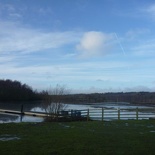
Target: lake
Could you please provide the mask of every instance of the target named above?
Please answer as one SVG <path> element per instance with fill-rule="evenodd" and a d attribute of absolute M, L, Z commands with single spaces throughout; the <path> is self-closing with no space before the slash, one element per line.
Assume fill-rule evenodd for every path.
<path fill-rule="evenodd" d="M 97 110 L 101 110 L 101 108 L 107 109 L 108 110 L 127 109 L 128 109 L 121 112 L 121 114 L 125 114 L 128 115 L 129 113 L 129 111 L 128 110 L 136 109 L 137 107 L 140 109 L 152 109 L 152 111 L 148 111 L 144 112 L 149 116 L 147 117 L 154 117 L 155 115 L 154 111 L 155 107 L 155 106 L 151 105 L 143 106 L 145 105 L 136 105 L 124 102 L 104 102 L 102 103 L 95 103 L 87 104 L 89 103 L 83 104 L 67 104 L 65 111 L 66 110 L 83 110 L 87 109 L 94 110 L 97 112 Z M 20 111 L 21 109 L 21 105 L 24 105 L 24 111 L 44 112 L 45 112 L 42 102 L 35 102 L 27 103 L 29 102 L 11 103 L 2 103 L 1 101 L 0 105 L 0 109 L 16 110 Z M 17 115 L 11 114 L 0 113 L 0 123 L 20 122 L 40 122 L 44 121 L 44 118 L 40 117 L 24 116 Z M 96 120 L 102 119 L 98 116 L 93 118 L 95 119 Z M 116 112 L 116 119 L 117 117 L 117 110 Z M 108 115 L 111 113 L 109 112 L 106 114 Z"/>

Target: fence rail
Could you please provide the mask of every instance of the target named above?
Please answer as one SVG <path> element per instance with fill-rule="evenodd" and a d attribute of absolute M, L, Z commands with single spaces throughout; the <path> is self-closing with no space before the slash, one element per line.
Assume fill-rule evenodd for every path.
<path fill-rule="evenodd" d="M 85 118 L 87 121 L 92 120 L 98 120 L 102 121 L 107 120 L 111 120 L 134 119 L 138 120 L 143 119 L 155 119 L 155 108 L 145 108 L 127 109 L 117 109 L 111 108 L 113 109 L 101 108 L 96 108 L 92 109 L 74 110 L 60 111 L 58 117 L 64 117 L 64 116 L 73 118 L 81 120 L 83 120 L 79 118 Z M 16 111 L 10 110 L 0 109 L 0 112 L 5 113 L 7 113 L 27 115 L 39 117 L 46 117 L 51 116 L 46 113 L 40 112 L 30 112 Z"/>
<path fill-rule="evenodd" d="M 89 120 L 98 120 L 102 121 L 107 120 L 117 120 L 130 119 L 134 119 L 138 120 L 143 119 L 151 119 L 155 118 L 155 109 L 151 108 L 147 108 L 139 109 L 141 108 L 131 109 L 110 109 L 100 108 L 96 108 L 94 109 L 77 110 L 70 110 L 68 111 L 68 115 L 73 116 L 73 111 L 74 113 L 74 114 L 78 113 L 78 115 L 76 116 L 86 117 L 88 121 Z"/>

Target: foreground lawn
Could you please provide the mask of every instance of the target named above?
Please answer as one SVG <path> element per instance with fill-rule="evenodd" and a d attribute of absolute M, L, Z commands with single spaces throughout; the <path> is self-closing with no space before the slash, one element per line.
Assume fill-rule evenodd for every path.
<path fill-rule="evenodd" d="M 36 155 L 34 154 L 57 155 L 155 155 L 155 121 L 147 120 L 136 121 L 132 120 L 122 121 L 100 122 L 95 121 L 89 122 L 85 122 L 51 123 L 20 123 L 0 124 L 0 155 L 7 154 L 11 155 L 15 154 Z"/>

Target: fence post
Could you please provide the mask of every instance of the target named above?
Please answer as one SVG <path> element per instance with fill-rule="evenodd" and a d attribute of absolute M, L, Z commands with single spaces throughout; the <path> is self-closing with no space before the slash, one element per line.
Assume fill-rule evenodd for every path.
<path fill-rule="evenodd" d="M 89 110 L 88 108 L 87 115 L 87 121 L 89 121 Z"/>
<path fill-rule="evenodd" d="M 136 120 L 138 120 L 138 106 L 136 109 Z"/>
<path fill-rule="evenodd" d="M 23 103 L 21 106 L 21 114 L 23 114 Z"/>
<path fill-rule="evenodd" d="M 102 106 L 102 123 L 104 119 L 104 110 Z"/>
<path fill-rule="evenodd" d="M 120 120 L 120 108 L 118 108 L 118 120 Z"/>

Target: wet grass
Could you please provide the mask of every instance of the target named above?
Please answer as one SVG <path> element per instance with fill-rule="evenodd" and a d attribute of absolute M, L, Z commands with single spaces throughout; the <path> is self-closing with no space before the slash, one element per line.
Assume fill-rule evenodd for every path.
<path fill-rule="evenodd" d="M 147 155 L 154 155 L 155 151 L 155 121 L 151 120 L 143 120 L 139 121 L 133 120 L 126 121 L 122 121 L 100 122 L 96 121 L 86 122 L 64 122 L 55 123 L 57 122 L 47 123 L 20 123 L 0 124 L 0 137 L 4 140 L 5 136 L 6 135 L 10 137 L 18 137 L 15 139 L 3 141 L 0 140 L 0 154 L 21 154 L 30 155 L 41 154 L 52 155 Z"/>

